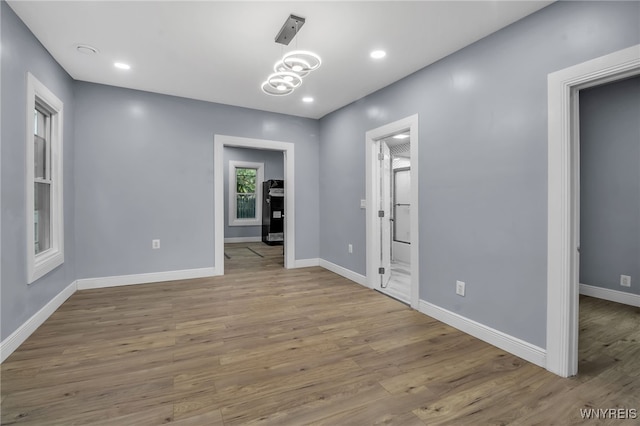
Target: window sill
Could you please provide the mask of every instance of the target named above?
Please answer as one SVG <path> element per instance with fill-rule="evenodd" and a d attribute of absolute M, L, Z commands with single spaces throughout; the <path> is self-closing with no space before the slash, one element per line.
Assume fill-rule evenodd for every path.
<path fill-rule="evenodd" d="M 28 283 L 30 284 L 36 281 L 64 263 L 64 252 L 60 250 L 50 249 L 35 256 L 34 263 L 29 269 Z"/>
<path fill-rule="evenodd" d="M 244 220 L 240 219 L 237 219 L 229 222 L 229 226 L 260 226 L 262 225 L 262 221 L 258 219 L 248 219 Z"/>

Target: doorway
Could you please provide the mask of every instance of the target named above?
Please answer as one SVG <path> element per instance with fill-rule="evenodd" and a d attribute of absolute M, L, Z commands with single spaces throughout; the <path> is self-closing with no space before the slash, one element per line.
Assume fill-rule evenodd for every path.
<path fill-rule="evenodd" d="M 285 199 L 284 212 L 284 267 L 288 269 L 295 267 L 295 210 L 294 147 L 293 143 L 219 135 L 214 135 L 214 261 L 215 275 L 224 275 L 224 235 L 224 211 L 225 207 L 224 192 L 224 146 L 279 151 L 283 153 L 284 161 L 284 195 Z"/>
<path fill-rule="evenodd" d="M 579 122 L 578 112 L 579 90 L 623 79 L 640 74 L 640 44 L 549 74 L 548 79 L 548 179 L 547 320 L 546 369 L 563 377 L 575 376 L 578 370 L 579 238 Z"/>
<path fill-rule="evenodd" d="M 381 235 L 380 263 L 385 271 L 380 274 L 380 286 L 376 289 L 407 304 L 411 304 L 411 225 L 410 221 L 411 201 L 411 175 L 410 141 L 408 132 L 403 132 L 378 141 L 380 187 L 380 211 L 384 213 L 378 217 Z"/>
<path fill-rule="evenodd" d="M 640 75 L 579 91 L 579 107 L 580 127 L 579 156 L 580 179 L 579 186 L 579 246 L 579 353 L 578 372 L 581 376 L 588 375 L 615 364 L 619 367 L 636 359 L 633 353 L 640 349 L 634 335 L 640 325 L 640 316 L 632 306 L 640 307 L 640 293 L 632 278 L 640 277 L 640 126 L 637 121 L 640 116 Z"/>
<path fill-rule="evenodd" d="M 282 151 L 243 148 L 224 146 L 224 200 L 226 204 L 224 211 L 224 252 L 225 272 L 248 270 L 253 270 L 258 265 L 271 267 L 275 265 L 284 266 L 284 248 L 283 244 L 284 226 L 284 160 Z M 279 246 L 272 249 L 268 246 Z"/>
<path fill-rule="evenodd" d="M 415 115 L 369 131 L 366 135 L 367 237 L 367 286 L 397 299 L 417 309 L 419 304 L 419 253 L 418 150 L 418 116 Z"/>

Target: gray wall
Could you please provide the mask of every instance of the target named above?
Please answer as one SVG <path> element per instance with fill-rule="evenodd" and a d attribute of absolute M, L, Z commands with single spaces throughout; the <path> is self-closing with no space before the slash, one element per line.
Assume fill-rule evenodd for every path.
<path fill-rule="evenodd" d="M 76 227 L 78 254 L 78 278 L 89 278 L 212 267 L 214 260 L 213 141 L 215 134 L 219 134 L 291 142 L 295 144 L 296 208 L 296 259 L 317 258 L 319 245 L 318 226 L 318 121 L 108 86 L 77 82 L 76 87 L 77 108 L 76 115 Z M 161 239 L 161 250 L 151 250 L 151 239 Z"/>
<path fill-rule="evenodd" d="M 621 291 L 640 294 L 640 76 L 623 81 L 580 91 L 580 150 L 581 172 L 580 181 L 581 213 L 580 223 L 581 246 L 580 283 Z M 631 288 L 620 286 L 620 274 L 632 276 Z"/>
<path fill-rule="evenodd" d="M 296 259 L 320 257 L 364 275 L 365 271 L 365 217 L 358 200 L 365 197 L 364 132 L 418 112 L 420 116 L 420 246 L 420 298 L 541 347 L 545 344 L 546 312 L 546 242 L 547 134 L 546 74 L 640 42 L 640 2 L 558 2 L 404 79 L 318 121 L 87 83 L 73 83 L 2 1 L 2 95 L 1 223 L 2 227 L 2 339 L 7 336 L 75 279 L 207 267 L 213 266 L 213 135 L 220 134 L 293 142 L 296 147 Z M 24 198 L 24 114 L 25 72 L 30 70 L 65 102 L 65 223 L 66 263 L 34 284 L 26 286 Z M 467 282 L 467 297 L 455 296 L 454 285 L 457 279 Z M 153 251 L 150 247 L 152 238 L 162 239 L 162 249 Z M 354 254 L 347 254 L 348 243 L 354 244 Z"/>
<path fill-rule="evenodd" d="M 0 4 L 1 57 L 0 66 L 1 80 L 0 84 L 2 120 L 1 131 L 1 191 L 0 196 L 2 209 L 1 222 L 2 248 L 0 281 L 1 317 L 0 338 L 5 339 L 14 331 L 75 279 L 74 191 L 74 112 L 75 106 L 73 81 L 35 38 L 3 0 Z M 64 133 L 63 137 L 64 153 L 64 187 L 65 260 L 63 265 L 31 284 L 27 285 L 26 254 L 25 146 L 26 142 L 26 72 L 31 73 L 54 93 L 64 104 Z"/>
<path fill-rule="evenodd" d="M 264 163 L 264 179 L 284 179 L 284 157 L 282 152 L 275 151 L 228 147 L 224 147 L 224 195 L 225 205 L 224 212 L 225 238 L 244 237 L 261 237 L 262 233 L 261 226 L 228 226 L 229 174 L 229 161 L 243 161 L 260 163 Z"/>
<path fill-rule="evenodd" d="M 547 74 L 635 44 L 640 43 L 640 2 L 558 2 L 379 91 L 321 119 L 320 167 L 321 183 L 320 257 L 365 275 L 365 212 L 359 208 L 359 200 L 365 197 L 364 132 L 415 113 L 419 113 L 420 221 L 420 298 L 441 307 L 541 347 L 545 347 L 546 331 L 547 176 Z M 466 298 L 455 295 L 455 280 L 466 281 Z M 354 244 L 354 254 L 347 254 L 347 243 Z"/>

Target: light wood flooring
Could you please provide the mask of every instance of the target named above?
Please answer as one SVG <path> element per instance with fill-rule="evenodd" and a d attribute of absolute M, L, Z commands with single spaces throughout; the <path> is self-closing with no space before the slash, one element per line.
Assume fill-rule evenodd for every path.
<path fill-rule="evenodd" d="M 64 425 L 154 425 L 166 423 L 185 425 L 302 425 L 306 424 L 351 425 L 393 424 L 402 425 L 502 425 L 635 424 L 631 421 L 581 421 L 579 408 L 640 408 L 640 309 L 583 297 L 581 304 L 581 374 L 566 380 L 408 308 L 404 304 L 317 267 L 292 270 L 282 269 L 282 246 L 227 244 L 226 276 L 221 277 L 78 291 L 1 365 L 1 424 Z"/>

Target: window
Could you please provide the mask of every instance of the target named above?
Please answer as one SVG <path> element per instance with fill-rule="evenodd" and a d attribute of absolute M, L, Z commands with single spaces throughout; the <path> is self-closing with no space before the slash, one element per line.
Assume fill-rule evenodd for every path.
<path fill-rule="evenodd" d="M 229 161 L 229 226 L 253 226 L 261 224 L 261 210 L 262 205 L 261 194 L 261 187 L 264 180 L 264 167 L 263 163 L 254 163 L 234 161 Z"/>
<path fill-rule="evenodd" d="M 64 262 L 62 178 L 62 141 L 63 103 L 32 75 L 28 73 L 27 82 L 27 130 L 26 144 L 27 166 L 26 170 L 27 230 L 27 265 L 28 283 L 32 283 Z"/>

